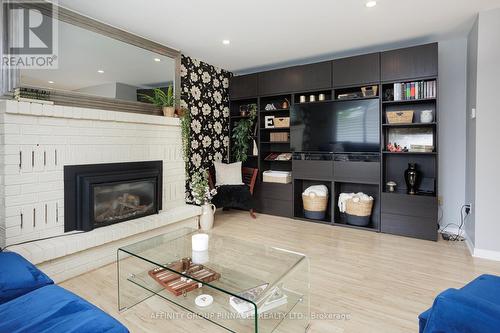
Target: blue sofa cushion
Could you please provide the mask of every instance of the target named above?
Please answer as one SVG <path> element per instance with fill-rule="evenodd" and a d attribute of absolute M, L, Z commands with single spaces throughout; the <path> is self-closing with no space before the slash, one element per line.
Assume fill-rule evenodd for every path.
<path fill-rule="evenodd" d="M 52 280 L 32 264 L 18 254 L 13 252 L 0 252 L 0 304 L 4 303 L 8 301 L 23 295 L 31 291 L 50 284 L 54 284 Z"/>
<path fill-rule="evenodd" d="M 30 293 L 0 305 L 0 332 L 21 333 L 21 332 L 40 333 L 127 333 L 129 332 L 121 323 L 98 308 L 72 293 L 56 285 L 49 285 L 36 290 Z"/>
<path fill-rule="evenodd" d="M 459 290 L 453 289 L 449 289 L 439 295 L 431 308 L 423 313 L 419 317 L 420 333 L 450 332 L 451 333 L 468 332 L 483 333 L 498 332 L 498 327 L 500 327 L 500 277 L 489 275 L 482 275 L 471 282 Z"/>

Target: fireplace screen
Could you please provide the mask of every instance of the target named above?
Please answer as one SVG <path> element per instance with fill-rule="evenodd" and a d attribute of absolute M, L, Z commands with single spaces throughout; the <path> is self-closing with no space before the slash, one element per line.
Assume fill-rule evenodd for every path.
<path fill-rule="evenodd" d="M 156 192 L 156 179 L 149 180 L 147 179 L 138 181 L 101 184 L 97 184 L 93 186 L 94 214 L 94 223 L 98 225 L 101 224 L 109 224 L 129 219 L 151 214 L 156 212 L 156 202 L 155 198 Z"/>

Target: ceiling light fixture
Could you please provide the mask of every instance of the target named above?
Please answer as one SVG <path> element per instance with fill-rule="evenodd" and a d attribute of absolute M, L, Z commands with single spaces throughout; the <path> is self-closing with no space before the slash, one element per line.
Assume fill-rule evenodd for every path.
<path fill-rule="evenodd" d="M 222 44 L 225 45 L 229 45 L 230 44 L 230 40 L 224 39 L 226 40 L 222 40 Z"/>
<path fill-rule="evenodd" d="M 154 61 L 157 62 L 161 62 L 161 59 L 159 58 L 154 58 Z"/>
<path fill-rule="evenodd" d="M 373 1 L 370 1 L 366 2 L 365 6 L 368 8 L 372 8 L 376 6 L 377 5 L 377 1 L 371 0 Z"/>
<path fill-rule="evenodd" d="M 54 81 L 49 80 L 48 83 L 50 84 L 54 84 Z"/>
<path fill-rule="evenodd" d="M 105 73 L 104 72 L 104 70 L 98 70 L 97 72 L 101 74 Z"/>

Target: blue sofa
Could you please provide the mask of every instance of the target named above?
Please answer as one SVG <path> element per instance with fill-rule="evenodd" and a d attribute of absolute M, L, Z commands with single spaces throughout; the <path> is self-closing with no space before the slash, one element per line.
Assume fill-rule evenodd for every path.
<path fill-rule="evenodd" d="M 57 333 L 128 333 L 128 329 L 119 322 L 95 306 L 74 294 L 54 284 L 50 278 L 21 256 L 12 252 L 0 252 L 0 332 L 19 333 L 23 332 L 36 333 L 44 332 Z"/>
<path fill-rule="evenodd" d="M 496 333 L 500 332 L 500 277 L 489 275 L 482 275 L 460 289 L 448 289 L 437 296 L 431 308 L 419 315 L 419 332 L 422 333 L 473 333 Z"/>

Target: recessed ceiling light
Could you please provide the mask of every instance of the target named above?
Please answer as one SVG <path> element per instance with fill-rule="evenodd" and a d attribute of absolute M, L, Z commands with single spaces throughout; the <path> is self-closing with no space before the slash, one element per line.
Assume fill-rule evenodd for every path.
<path fill-rule="evenodd" d="M 154 61 L 157 62 L 161 62 L 161 59 L 159 58 L 154 58 Z"/>
<path fill-rule="evenodd" d="M 98 70 L 97 72 L 101 74 L 105 73 L 104 72 L 104 70 Z"/>
<path fill-rule="evenodd" d="M 48 83 L 50 84 L 54 84 L 54 81 L 49 80 Z"/>
<path fill-rule="evenodd" d="M 371 0 L 373 1 L 369 1 L 365 3 L 366 7 L 371 8 L 375 7 L 377 5 L 377 1 Z"/>
<path fill-rule="evenodd" d="M 230 40 L 224 39 L 226 40 L 222 40 L 222 44 L 227 45 L 231 44 L 230 43 Z"/>

